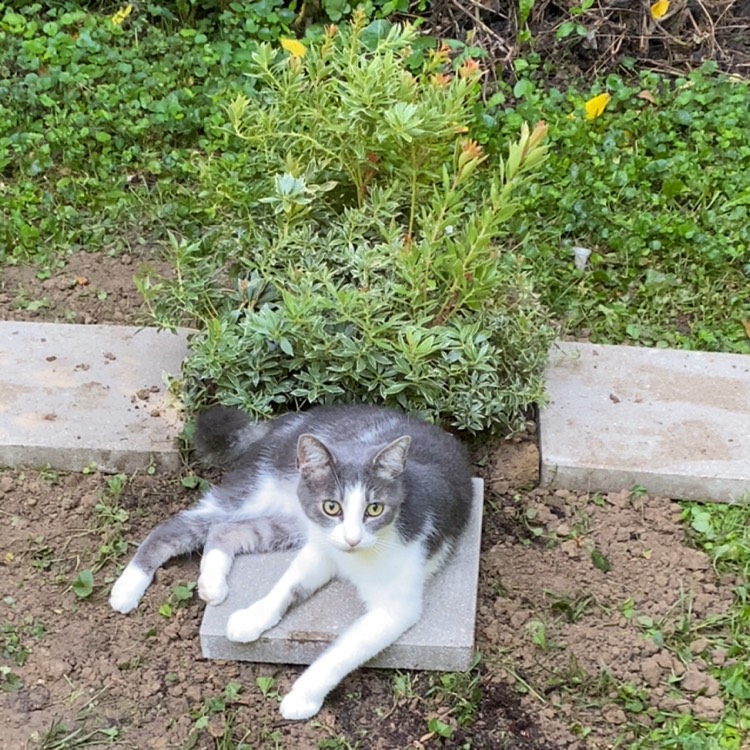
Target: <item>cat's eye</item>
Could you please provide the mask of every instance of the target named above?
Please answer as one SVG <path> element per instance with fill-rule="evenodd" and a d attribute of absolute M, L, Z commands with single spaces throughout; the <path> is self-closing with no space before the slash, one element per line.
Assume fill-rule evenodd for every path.
<path fill-rule="evenodd" d="M 323 501 L 322 507 L 325 514 L 329 516 L 337 516 L 341 514 L 341 506 L 339 502 L 331 500 Z"/>
<path fill-rule="evenodd" d="M 384 510 L 384 506 L 383 503 L 373 502 L 368 505 L 365 512 L 368 517 L 376 517 L 381 516 Z"/>

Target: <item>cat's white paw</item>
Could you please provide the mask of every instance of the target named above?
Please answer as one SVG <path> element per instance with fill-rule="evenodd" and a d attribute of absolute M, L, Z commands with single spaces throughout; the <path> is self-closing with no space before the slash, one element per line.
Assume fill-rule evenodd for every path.
<path fill-rule="evenodd" d="M 130 563 L 114 584 L 112 588 L 109 601 L 110 605 L 115 611 L 125 614 L 136 608 L 143 594 L 151 582 L 151 577 L 138 567 Z"/>
<path fill-rule="evenodd" d="M 255 641 L 267 630 L 278 622 L 278 618 L 272 618 L 262 599 L 248 608 L 235 611 L 228 619 L 226 634 L 228 640 L 236 642 L 247 643 Z"/>
<path fill-rule="evenodd" d="M 288 720 L 304 720 L 310 718 L 319 712 L 323 704 L 323 700 L 317 696 L 305 692 L 304 690 L 293 688 L 291 692 L 284 697 L 280 705 L 280 712 L 283 717 Z"/>
<path fill-rule="evenodd" d="M 202 573 L 198 580 L 198 591 L 200 598 L 208 604 L 215 606 L 224 601 L 228 593 L 228 585 L 224 576 L 217 576 L 210 573 Z"/>

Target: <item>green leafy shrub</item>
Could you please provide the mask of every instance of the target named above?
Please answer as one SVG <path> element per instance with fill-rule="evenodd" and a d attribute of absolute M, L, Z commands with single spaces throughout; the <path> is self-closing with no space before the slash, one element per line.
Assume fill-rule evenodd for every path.
<path fill-rule="evenodd" d="M 186 397 L 191 407 L 217 396 L 263 417 L 283 408 L 321 402 L 355 400 L 385 402 L 473 432 L 519 425 L 524 407 L 543 398 L 542 374 L 552 330 L 517 257 L 502 245 L 503 226 L 516 209 L 511 193 L 544 158 L 545 125 L 523 129 L 505 159 L 491 160 L 466 134 L 480 90 L 478 65 L 470 60 L 452 72 L 446 49 L 431 53 L 421 74 L 413 76 L 405 65 L 416 31 L 378 21 L 366 26 L 361 13 L 350 26 L 329 29 L 323 42 L 293 56 L 263 44 L 254 55 L 247 88 L 227 106 L 228 130 L 244 147 L 203 163 L 203 200 L 217 208 L 217 229 L 199 242 L 172 240 L 175 280 L 142 277 L 141 288 L 162 325 L 200 321 L 186 370 Z"/>

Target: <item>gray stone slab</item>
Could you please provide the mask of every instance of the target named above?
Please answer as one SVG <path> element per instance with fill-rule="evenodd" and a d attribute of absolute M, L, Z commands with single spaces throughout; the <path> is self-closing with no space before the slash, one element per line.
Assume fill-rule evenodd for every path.
<path fill-rule="evenodd" d="M 132 472 L 155 463 L 158 468 L 176 471 L 180 464 L 176 438 L 181 428 L 180 412 L 165 385 L 165 375 L 178 375 L 187 349 L 187 331 L 178 334 L 128 326 L 98 326 L 0 321 L 0 466 L 50 467 L 62 470 L 80 471 L 94 463 L 104 472 Z"/>
<path fill-rule="evenodd" d="M 628 489 L 640 484 L 651 493 L 674 498 L 733 502 L 750 499 L 750 356 L 740 355 L 559 342 L 552 349 L 546 374 L 549 402 L 540 415 L 541 484 L 554 487 L 595 492 Z"/>
<path fill-rule="evenodd" d="M 295 552 L 240 556 L 236 559 L 230 575 L 228 598 L 219 606 L 206 608 L 200 632 L 203 655 L 208 658 L 273 663 L 309 664 L 365 610 L 353 586 L 342 581 L 334 581 L 305 602 L 290 610 L 277 626 L 268 631 L 254 644 L 237 644 L 225 638 L 226 623 L 231 613 L 252 603 L 267 594 L 289 565 Z M 469 667 L 473 655 L 483 496 L 483 482 L 475 478 L 472 518 L 458 554 L 428 583 L 423 618 L 367 666 L 446 671 L 463 671 Z"/>

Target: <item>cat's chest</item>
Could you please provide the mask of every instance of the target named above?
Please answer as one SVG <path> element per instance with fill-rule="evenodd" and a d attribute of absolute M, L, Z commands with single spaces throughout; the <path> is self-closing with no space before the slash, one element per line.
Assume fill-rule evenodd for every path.
<path fill-rule="evenodd" d="M 347 552 L 337 550 L 333 551 L 333 557 L 338 577 L 353 584 L 362 600 L 368 605 L 395 596 L 411 596 L 422 587 L 426 578 L 425 557 L 421 544 L 417 542 L 404 543 L 397 541 L 378 549 Z"/>

